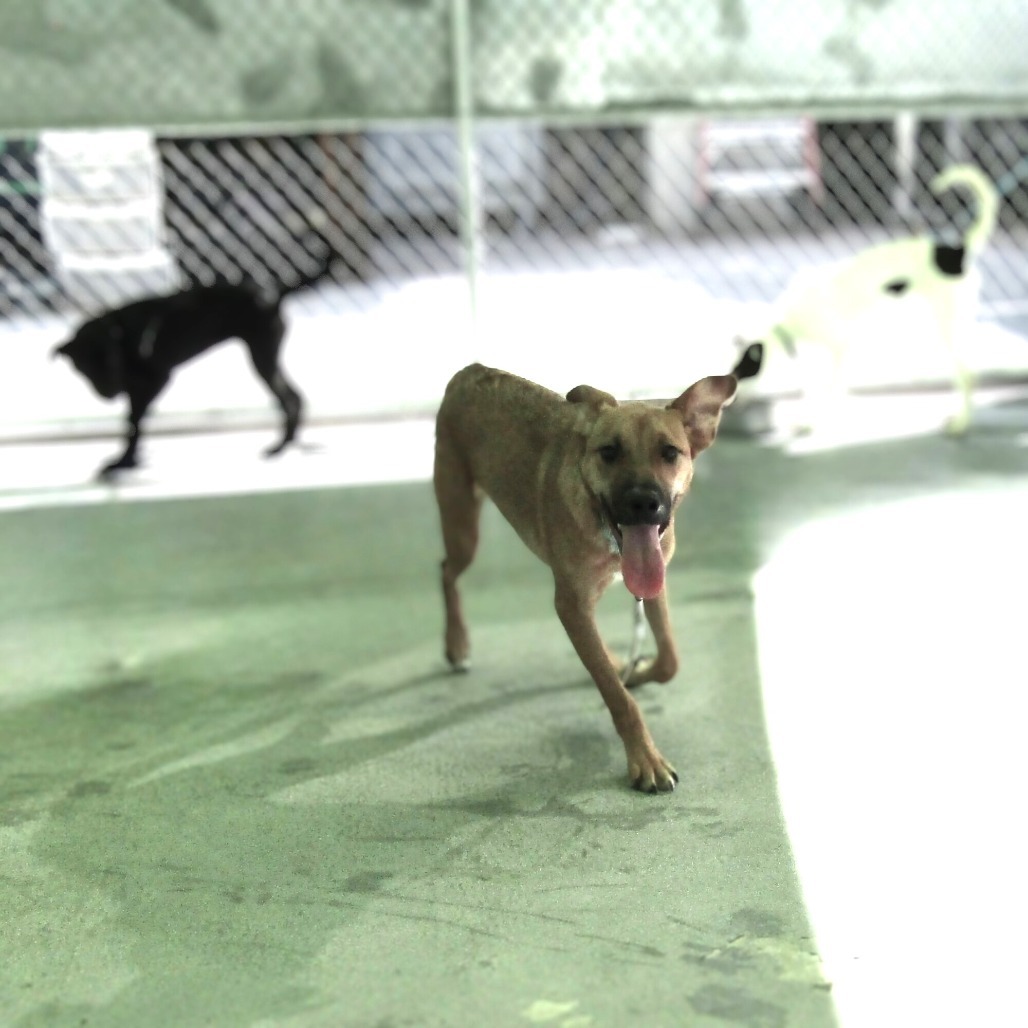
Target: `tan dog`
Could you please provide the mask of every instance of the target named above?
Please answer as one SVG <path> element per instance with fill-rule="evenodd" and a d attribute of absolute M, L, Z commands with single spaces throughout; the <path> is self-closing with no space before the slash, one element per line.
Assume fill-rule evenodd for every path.
<path fill-rule="evenodd" d="M 626 750 L 630 781 L 635 789 L 650 792 L 673 790 L 679 776 L 655 747 L 637 704 L 626 688 L 650 681 L 666 682 L 677 672 L 678 658 L 669 620 L 664 570 L 674 551 L 674 514 L 693 477 L 693 458 L 714 441 L 722 409 L 734 396 L 738 382 L 732 375 L 703 378 L 665 408 L 642 402 L 619 404 L 612 396 L 588 386 L 576 386 L 565 399 L 539 385 L 475 363 L 456 374 L 448 385 L 437 418 L 434 481 L 445 547 L 442 580 L 446 611 L 445 647 L 448 660 L 456 669 L 466 669 L 470 647 L 456 581 L 475 557 L 481 502 L 488 495 L 528 547 L 551 568 L 555 581 L 555 606 L 563 626 L 606 703 Z M 658 648 L 656 656 L 627 669 L 626 682 L 599 634 L 595 619 L 596 602 L 619 571 L 631 593 L 641 599 Z"/>

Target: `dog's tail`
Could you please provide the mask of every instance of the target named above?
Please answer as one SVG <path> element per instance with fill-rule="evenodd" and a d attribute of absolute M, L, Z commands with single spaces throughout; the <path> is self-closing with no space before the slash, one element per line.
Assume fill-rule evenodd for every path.
<path fill-rule="evenodd" d="M 934 178 L 930 185 L 932 192 L 938 195 L 955 187 L 964 187 L 974 196 L 976 212 L 973 222 L 964 234 L 964 244 L 971 253 L 977 254 L 983 249 L 994 231 L 998 220 L 1000 200 L 999 193 L 987 175 L 974 165 L 962 164 L 949 167 Z"/>

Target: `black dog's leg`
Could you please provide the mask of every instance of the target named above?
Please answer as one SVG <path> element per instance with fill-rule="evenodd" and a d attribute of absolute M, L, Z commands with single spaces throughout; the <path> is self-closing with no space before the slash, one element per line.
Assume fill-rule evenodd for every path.
<path fill-rule="evenodd" d="M 279 353 L 285 325 L 277 316 L 273 325 L 269 325 L 267 334 L 246 340 L 255 371 L 266 384 L 276 399 L 283 413 L 283 433 L 279 442 L 265 450 L 263 456 L 268 457 L 278 454 L 295 439 L 301 423 L 303 404 L 302 396 L 283 374 L 279 362 Z"/>
<path fill-rule="evenodd" d="M 105 465 L 100 469 L 98 478 L 109 479 L 115 476 L 118 471 L 136 467 L 138 462 L 137 455 L 141 431 L 141 423 L 151 404 L 168 383 L 169 376 L 151 372 L 147 376 L 134 378 L 128 390 L 130 405 L 126 431 L 126 446 L 121 456 Z"/>
<path fill-rule="evenodd" d="M 279 442 L 263 451 L 265 457 L 274 456 L 295 440 L 301 421 L 303 409 L 303 397 L 278 369 L 267 381 L 283 411 L 284 419 L 283 435 Z"/>

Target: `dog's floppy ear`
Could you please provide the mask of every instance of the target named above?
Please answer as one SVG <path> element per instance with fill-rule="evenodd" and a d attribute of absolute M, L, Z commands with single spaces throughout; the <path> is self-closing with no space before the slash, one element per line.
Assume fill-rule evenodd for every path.
<path fill-rule="evenodd" d="M 584 404 L 596 407 L 618 407 L 618 402 L 612 395 L 588 385 L 578 385 L 568 392 L 566 396 L 566 401 L 577 404 Z"/>
<path fill-rule="evenodd" d="M 681 415 L 688 437 L 693 456 L 710 446 L 716 435 L 723 409 L 734 398 L 738 384 L 734 375 L 709 376 L 695 383 L 669 405 L 668 409 L 677 411 Z"/>

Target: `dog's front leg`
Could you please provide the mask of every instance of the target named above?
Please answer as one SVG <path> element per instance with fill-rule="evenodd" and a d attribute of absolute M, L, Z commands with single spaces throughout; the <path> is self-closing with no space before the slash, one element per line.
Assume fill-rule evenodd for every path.
<path fill-rule="evenodd" d="M 119 457 L 102 466 L 98 474 L 99 478 L 103 480 L 111 478 L 119 471 L 136 467 L 138 462 L 137 455 L 140 431 L 138 423 L 130 421 L 126 428 L 125 441 L 125 448 Z"/>
<path fill-rule="evenodd" d="M 969 429 L 972 418 L 972 395 L 974 379 L 963 358 L 961 343 L 972 327 L 973 311 L 966 310 L 966 303 L 961 303 L 959 297 L 951 294 L 939 296 L 936 311 L 940 334 L 945 344 L 952 362 L 956 397 L 956 408 L 953 414 L 945 423 L 945 431 L 952 436 L 963 436 Z"/>
<path fill-rule="evenodd" d="M 843 351 L 841 346 L 830 341 L 818 346 L 800 344 L 802 348 L 798 356 L 798 370 L 802 395 L 796 432 L 800 435 L 806 435 L 816 432 L 823 434 L 837 430 L 846 411 L 847 391 L 843 367 Z"/>
<path fill-rule="evenodd" d="M 633 688 L 648 682 L 667 683 L 678 671 L 678 654 L 670 623 L 666 586 L 657 597 L 644 601 L 644 611 L 655 641 L 657 652 L 655 657 L 639 659 L 632 668 L 628 669 L 625 683 L 628 688 Z"/>
<path fill-rule="evenodd" d="M 137 456 L 142 422 L 150 406 L 169 381 L 169 377 L 165 374 L 156 373 L 142 376 L 133 382 L 129 390 L 130 407 L 127 421 L 124 450 L 120 456 L 102 467 L 99 473 L 100 479 L 108 479 L 121 470 L 136 467 L 138 462 Z"/>
<path fill-rule="evenodd" d="M 650 735 L 638 705 L 619 678 L 618 672 L 599 634 L 595 620 L 595 597 L 583 592 L 572 583 L 557 579 L 555 604 L 558 615 L 581 661 L 593 679 L 610 712 L 615 727 L 625 746 L 629 778 L 633 788 L 650 793 L 673 790 L 679 776 L 657 749 Z"/>

